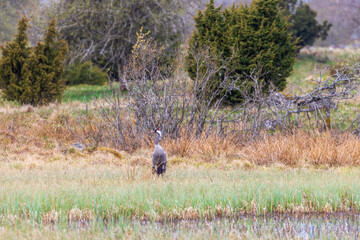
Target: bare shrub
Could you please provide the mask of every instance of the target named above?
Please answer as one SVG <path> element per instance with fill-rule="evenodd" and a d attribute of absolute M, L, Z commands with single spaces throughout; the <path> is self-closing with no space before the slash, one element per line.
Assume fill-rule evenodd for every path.
<path fill-rule="evenodd" d="M 326 130 L 348 130 L 354 131 L 359 128 L 359 117 L 355 116 L 352 123 L 345 129 L 340 119 L 341 112 L 337 111 L 339 105 L 350 99 L 356 99 L 359 94 L 359 79 L 360 65 L 356 64 L 351 66 L 345 66 L 337 69 L 331 68 L 324 69 L 321 73 L 316 85 L 308 92 L 301 95 L 291 94 L 287 94 L 283 92 L 278 92 L 274 89 L 270 89 L 268 93 L 264 92 L 260 78 L 253 75 L 249 77 L 252 81 L 254 91 L 247 95 L 246 100 L 237 110 L 243 114 L 239 116 L 239 123 L 243 124 L 242 129 L 247 137 L 253 140 L 258 136 L 262 136 L 262 132 L 276 131 L 277 132 L 283 131 L 290 132 L 296 128 Z M 332 113 L 338 116 L 330 118 Z M 331 119 L 336 120 L 331 124 Z"/>
<path fill-rule="evenodd" d="M 141 146 L 147 145 L 149 138 L 154 129 L 159 128 L 167 138 L 175 139 L 185 136 L 191 137 L 212 132 L 214 126 L 207 123 L 217 121 L 220 107 L 224 97 L 218 98 L 219 92 L 229 92 L 234 88 L 236 80 L 226 76 L 216 89 L 209 93 L 207 87 L 215 74 L 221 70 L 227 72 L 224 66 L 216 67 L 211 61 L 206 49 L 195 56 L 199 69 L 202 69 L 195 81 L 191 81 L 182 70 L 180 63 L 178 68 L 164 65 L 161 61 L 162 48 L 151 42 L 151 39 L 147 39 L 147 33 L 139 32 L 138 40 L 133 49 L 132 55 L 126 68 L 124 77 L 128 85 L 128 90 L 127 94 L 121 94 L 121 89 L 113 88 L 113 95 L 105 99 L 93 103 L 97 114 L 86 113 L 79 121 L 79 125 L 70 129 L 73 134 L 83 142 L 92 145 L 109 145 L 115 148 L 131 151 Z"/>
<path fill-rule="evenodd" d="M 77 126 L 71 125 L 70 130 L 75 137 L 85 144 L 93 146 L 107 146 L 128 151 L 132 151 L 153 142 L 153 132 L 157 127 L 164 133 L 164 137 L 168 140 L 166 144 L 172 154 L 187 156 L 195 150 L 191 147 L 198 141 L 202 141 L 204 145 L 198 144 L 196 151 L 216 155 L 223 151 L 230 155 L 232 150 L 249 142 L 255 142 L 260 140 L 269 141 L 268 136 L 279 132 L 294 133 L 299 129 L 336 130 L 358 132 L 360 120 L 359 115 L 346 126 L 341 123 L 341 112 L 336 108 L 346 100 L 355 99 L 359 92 L 359 76 L 360 68 L 359 64 L 350 65 L 339 68 L 327 68 L 322 72 L 316 85 L 309 91 L 301 95 L 279 92 L 270 87 L 265 90 L 260 71 L 255 69 L 250 76 L 245 75 L 236 79 L 230 77 L 232 70 L 225 67 L 226 63 L 219 67 L 215 65 L 206 49 L 197 52 L 194 56 L 198 71 L 194 81 L 189 79 L 183 69 L 182 60 L 179 56 L 177 67 L 165 65 L 162 61 L 162 48 L 158 46 L 147 37 L 147 33 L 140 32 L 125 71 L 123 82 L 126 82 L 128 91 L 124 94 L 116 83 L 111 84 L 113 94 L 107 98 L 93 102 L 89 109 L 79 120 Z M 235 89 L 243 89 L 244 100 L 233 108 L 224 108 L 222 104 L 225 96 Z M 219 85 L 209 91 L 212 80 L 220 72 L 225 75 Z M 288 159 L 285 149 L 289 146 L 285 144 L 280 155 L 273 156 L 273 159 Z M 238 81 L 243 82 L 248 87 L 239 86 Z M 294 160 L 282 160 L 292 165 Z M 274 142 L 269 142 L 269 152 Z"/>

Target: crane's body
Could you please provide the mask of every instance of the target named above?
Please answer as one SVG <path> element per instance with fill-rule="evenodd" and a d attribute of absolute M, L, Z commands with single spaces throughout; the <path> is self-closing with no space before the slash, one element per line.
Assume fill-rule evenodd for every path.
<path fill-rule="evenodd" d="M 155 130 L 155 133 L 157 133 L 157 136 L 155 142 L 155 149 L 152 158 L 152 164 L 153 172 L 155 172 L 159 175 L 164 173 L 166 171 L 167 157 L 166 153 L 163 148 L 159 145 L 159 140 L 161 136 L 161 132 L 159 130 Z"/>

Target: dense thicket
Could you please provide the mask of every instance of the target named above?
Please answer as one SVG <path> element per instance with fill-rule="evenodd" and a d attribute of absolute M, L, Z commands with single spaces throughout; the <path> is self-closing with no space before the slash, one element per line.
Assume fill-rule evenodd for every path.
<path fill-rule="evenodd" d="M 185 26 L 183 16 L 185 9 L 183 1 L 171 0 L 129 0 L 125 1 L 117 0 L 104 0 L 100 1 L 84 0 L 64 0 L 59 3 L 56 10 L 56 14 L 59 20 L 59 28 L 61 33 L 69 44 L 70 54 L 70 63 L 77 62 L 91 61 L 104 69 L 110 68 L 116 78 L 121 73 L 131 52 L 132 46 L 136 41 L 136 34 L 142 26 L 145 31 L 150 31 L 151 37 L 161 45 L 164 45 L 166 56 L 170 58 L 175 52 L 181 41 L 181 36 L 185 30 Z"/>
<path fill-rule="evenodd" d="M 47 104 L 60 98 L 65 86 L 65 82 L 62 77 L 64 70 L 64 66 L 65 56 L 67 52 L 67 43 L 63 40 L 59 40 L 59 34 L 55 26 L 56 23 L 54 19 L 49 25 L 45 37 L 44 42 L 39 42 L 36 47 L 32 48 L 28 46 L 28 39 L 27 34 L 28 22 L 28 18 L 23 18 L 19 21 L 18 32 L 15 39 L 11 42 L 1 47 L 2 53 L 2 57 L 0 63 L 0 86 L 6 99 L 11 100 L 16 100 L 23 104 L 29 104 L 36 105 Z"/>
<path fill-rule="evenodd" d="M 331 26 L 326 20 L 321 25 L 316 19 L 317 13 L 307 4 L 303 3 L 302 0 L 280 0 L 280 7 L 284 9 L 284 13 L 289 17 L 290 27 L 290 31 L 294 36 L 294 37 L 299 39 L 298 44 L 301 48 L 307 45 L 313 45 L 316 39 L 320 39 L 324 40 L 326 39 Z"/>
<path fill-rule="evenodd" d="M 108 79 L 107 74 L 103 71 L 96 65 L 89 61 L 88 61 L 81 63 L 77 63 L 71 66 L 67 71 L 65 75 L 65 79 L 66 79 L 68 85 L 84 84 L 97 85 L 101 85 L 105 84 Z"/>
<path fill-rule="evenodd" d="M 192 79 L 196 80 L 199 62 L 195 62 L 195 56 L 206 48 L 214 62 L 219 67 L 223 67 L 208 87 L 209 91 L 218 85 L 220 79 L 227 75 L 233 78 L 239 78 L 238 84 L 238 90 L 234 90 L 226 97 L 228 102 L 232 104 L 238 103 L 243 97 L 243 91 L 247 91 L 251 88 L 248 83 L 248 76 L 255 75 L 264 85 L 265 91 L 272 84 L 280 90 L 284 89 L 286 85 L 286 78 L 290 75 L 295 58 L 296 50 L 295 43 L 288 31 L 288 24 L 278 7 L 279 2 L 276 0 L 254 0 L 250 6 L 238 5 L 231 8 L 223 10 L 214 6 L 214 1 L 211 0 L 205 11 L 199 12 L 195 19 L 196 25 L 196 29 L 189 42 L 189 49 L 187 59 L 187 67 L 189 74 Z"/>

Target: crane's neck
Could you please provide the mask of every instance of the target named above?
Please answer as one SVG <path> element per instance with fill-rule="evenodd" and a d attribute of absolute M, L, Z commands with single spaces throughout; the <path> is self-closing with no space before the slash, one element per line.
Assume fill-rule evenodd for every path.
<path fill-rule="evenodd" d="M 155 141 L 155 145 L 158 145 L 159 144 L 160 134 L 157 133 L 157 136 Z"/>

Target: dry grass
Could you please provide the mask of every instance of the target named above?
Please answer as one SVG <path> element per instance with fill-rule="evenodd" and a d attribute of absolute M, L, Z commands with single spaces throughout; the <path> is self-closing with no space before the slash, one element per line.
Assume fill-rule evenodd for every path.
<path fill-rule="evenodd" d="M 338 135 L 330 132 L 316 133 L 309 133 L 299 132 L 299 133 L 288 135 L 267 136 L 261 141 L 245 146 L 242 151 L 248 160 L 260 165 L 278 162 L 291 166 L 307 164 L 316 165 L 343 166 L 359 166 L 360 160 L 360 143 L 359 139 L 350 134 L 342 134 Z"/>
<path fill-rule="evenodd" d="M 338 166 L 360 166 L 360 140 L 352 134 L 343 133 L 339 134 L 332 132 L 317 132 L 307 133 L 302 131 L 292 134 L 281 134 L 267 135 L 258 141 L 241 144 L 232 136 L 225 138 L 218 138 L 215 136 L 188 141 L 187 139 L 181 140 L 168 140 L 165 145 L 172 155 L 185 156 L 208 161 L 226 160 L 228 162 L 234 160 L 242 160 L 245 162 L 250 162 L 257 165 L 268 165 L 278 163 L 284 164 L 287 166 L 319 165 Z"/>
<path fill-rule="evenodd" d="M 360 140 L 353 135 L 345 133 L 323 132 L 316 131 L 311 133 L 300 131 L 292 134 L 269 134 L 254 142 L 242 142 L 234 136 L 229 135 L 225 138 L 220 138 L 213 135 L 207 137 L 195 138 L 191 135 L 185 135 L 177 140 L 165 139 L 160 142 L 168 153 L 170 163 L 192 165 L 196 166 L 212 164 L 216 167 L 239 166 L 247 167 L 255 165 L 263 165 L 282 164 L 286 166 L 322 165 L 335 166 L 360 166 Z M 68 118 L 72 124 L 76 124 L 72 119 L 76 119 L 76 114 L 70 112 L 78 112 L 86 106 L 78 103 L 54 105 L 40 108 L 24 107 L 14 109 L 5 107 L 0 109 L 0 161 L 21 162 L 31 163 L 36 166 L 41 162 L 64 161 L 76 162 L 84 160 L 88 162 L 91 154 L 91 164 L 109 164 L 139 166 L 150 165 L 153 142 L 144 141 L 143 147 L 133 152 L 129 153 L 123 151 L 119 152 L 109 148 L 101 148 L 80 152 L 74 150 L 71 146 L 76 142 L 68 131 L 63 121 L 64 117 Z"/>

